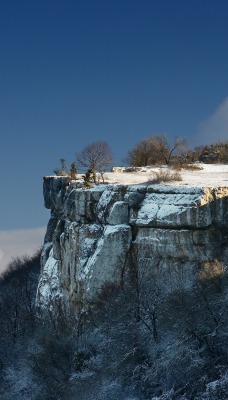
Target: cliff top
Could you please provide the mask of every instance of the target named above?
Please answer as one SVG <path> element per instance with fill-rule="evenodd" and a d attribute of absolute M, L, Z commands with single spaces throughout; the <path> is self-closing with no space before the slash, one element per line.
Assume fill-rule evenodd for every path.
<path fill-rule="evenodd" d="M 201 169 L 191 171 L 182 169 L 179 173 L 182 179 L 179 181 L 177 180 L 162 182 L 162 186 L 188 187 L 191 188 L 206 188 L 210 187 L 214 188 L 221 187 L 228 187 L 228 164 L 197 164 Z M 114 168 L 115 171 L 119 170 L 119 172 L 106 172 L 104 176 L 105 182 L 107 184 L 135 185 L 140 184 L 148 185 L 152 183 L 153 173 L 165 172 L 168 168 L 165 166 L 158 167 L 147 167 L 137 168 L 138 171 L 130 172 L 130 170 L 121 172 L 121 167 Z M 78 181 L 82 180 L 82 174 L 78 174 Z M 51 176 L 46 176 L 45 179 L 51 178 Z M 171 174 L 176 171 L 170 170 Z M 99 191 L 99 186 L 97 188 Z"/>
<path fill-rule="evenodd" d="M 180 181 L 174 181 L 163 183 L 163 185 L 176 186 L 201 187 L 228 187 L 228 165 L 222 164 L 197 164 L 201 169 L 192 171 L 188 170 L 181 170 L 180 173 L 182 180 Z M 141 184 L 143 183 L 148 184 L 153 173 L 154 172 L 164 171 L 168 168 L 165 166 L 160 167 L 143 167 L 136 172 L 109 172 L 105 173 L 105 181 L 108 183 L 127 184 L 125 185 L 137 184 Z"/>

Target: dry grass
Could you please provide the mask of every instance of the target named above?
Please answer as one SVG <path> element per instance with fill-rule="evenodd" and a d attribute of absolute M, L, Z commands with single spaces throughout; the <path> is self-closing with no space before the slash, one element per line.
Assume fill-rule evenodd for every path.
<path fill-rule="evenodd" d="M 162 170 L 158 171 L 153 171 L 149 176 L 148 180 L 152 183 L 170 182 L 173 181 L 182 181 L 182 177 L 181 177 L 180 173 L 176 172 L 172 172 L 168 170 Z"/>
<path fill-rule="evenodd" d="M 214 261 L 210 262 L 205 262 L 201 270 L 199 271 L 198 276 L 201 282 L 211 281 L 213 279 L 217 279 L 225 274 L 226 270 L 226 269 L 223 263 L 216 259 Z"/>
<path fill-rule="evenodd" d="M 203 168 L 199 165 L 195 164 L 181 163 L 175 163 L 172 167 L 174 170 L 179 171 L 182 169 L 184 170 L 193 171 L 202 170 Z"/>

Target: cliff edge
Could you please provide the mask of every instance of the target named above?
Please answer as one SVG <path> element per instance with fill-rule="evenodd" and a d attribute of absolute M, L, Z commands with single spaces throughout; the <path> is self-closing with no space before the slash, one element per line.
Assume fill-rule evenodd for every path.
<path fill-rule="evenodd" d="M 44 193 L 45 207 L 52 210 L 45 237 L 41 260 L 42 269 L 37 294 L 37 309 L 54 310 L 59 307 L 71 307 L 82 308 L 95 301 L 97 295 L 104 285 L 108 283 L 120 285 L 129 279 L 137 279 L 138 284 L 146 279 L 152 279 L 152 271 L 156 270 L 160 275 L 164 283 L 164 290 L 172 290 L 177 286 L 181 275 L 182 284 L 192 286 L 195 272 L 202 262 L 225 258 L 228 251 L 228 187 L 207 188 L 152 185 L 141 184 L 135 185 L 123 185 L 113 184 L 96 186 L 90 189 L 84 189 L 75 181 L 70 181 L 64 177 L 44 177 Z"/>

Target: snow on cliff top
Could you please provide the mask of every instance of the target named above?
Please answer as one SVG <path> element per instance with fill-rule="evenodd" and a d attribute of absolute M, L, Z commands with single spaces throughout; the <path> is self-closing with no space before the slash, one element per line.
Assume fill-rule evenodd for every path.
<path fill-rule="evenodd" d="M 199 170 L 192 171 L 186 170 L 181 170 L 180 173 L 183 181 L 176 181 L 166 182 L 162 183 L 163 185 L 197 187 L 228 187 L 228 165 L 222 164 L 197 164 L 203 169 Z M 160 167 L 142 167 L 140 171 L 134 172 L 113 172 L 105 173 L 105 181 L 109 183 L 126 184 L 132 184 L 149 183 L 150 177 L 153 171 L 158 171 L 166 169 L 167 167 L 164 166 Z"/>

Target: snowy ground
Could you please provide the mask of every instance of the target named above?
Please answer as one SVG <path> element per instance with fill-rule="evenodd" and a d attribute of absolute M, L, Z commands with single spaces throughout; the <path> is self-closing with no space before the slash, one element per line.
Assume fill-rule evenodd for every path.
<path fill-rule="evenodd" d="M 181 186 L 198 187 L 228 187 L 228 165 L 210 164 L 197 164 L 203 169 L 194 171 L 181 170 L 180 172 L 182 179 L 182 181 L 165 182 L 163 185 Z M 163 170 L 168 167 L 163 166 L 158 168 L 143 168 L 139 171 L 131 173 L 132 172 L 115 172 L 105 173 L 105 181 L 109 183 L 132 184 L 149 183 L 150 177 L 152 171 L 156 171 Z"/>

